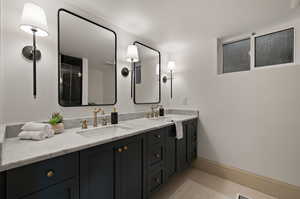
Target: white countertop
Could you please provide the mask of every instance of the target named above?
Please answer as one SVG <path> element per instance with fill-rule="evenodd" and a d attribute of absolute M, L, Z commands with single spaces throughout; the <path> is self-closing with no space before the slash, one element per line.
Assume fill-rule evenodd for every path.
<path fill-rule="evenodd" d="M 41 141 L 20 140 L 19 138 L 10 138 L 5 140 L 2 147 L 2 161 L 0 167 L 0 171 L 8 170 L 40 161 L 52 158 L 92 147 L 140 134 L 149 131 L 174 124 L 170 120 L 178 120 L 183 121 L 193 119 L 199 117 L 196 115 L 167 115 L 165 119 L 150 119 L 144 118 L 120 122 L 120 127 L 126 127 L 128 130 L 117 131 L 111 130 L 113 131 L 103 134 L 99 133 L 99 135 L 85 136 L 77 132 L 81 130 L 80 128 L 66 129 L 64 133 L 60 134 L 48 139 Z"/>

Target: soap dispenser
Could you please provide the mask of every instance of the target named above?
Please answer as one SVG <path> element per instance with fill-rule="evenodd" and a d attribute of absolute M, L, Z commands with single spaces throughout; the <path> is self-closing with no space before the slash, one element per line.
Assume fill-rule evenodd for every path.
<path fill-rule="evenodd" d="M 118 124 L 118 113 L 115 107 L 114 108 L 112 113 L 111 111 L 111 124 Z"/>
<path fill-rule="evenodd" d="M 164 109 L 162 105 L 160 105 L 159 112 L 159 116 L 164 116 L 165 114 L 165 113 Z"/>

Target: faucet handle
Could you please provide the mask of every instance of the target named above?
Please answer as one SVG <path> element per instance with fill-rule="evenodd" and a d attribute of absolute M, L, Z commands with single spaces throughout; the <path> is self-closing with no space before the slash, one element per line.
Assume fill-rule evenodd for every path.
<path fill-rule="evenodd" d="M 99 113 L 101 110 L 101 108 L 96 108 L 92 111 L 95 113 Z"/>
<path fill-rule="evenodd" d="M 84 120 L 80 122 L 82 126 L 82 129 L 87 129 L 88 127 L 88 121 L 86 120 Z"/>

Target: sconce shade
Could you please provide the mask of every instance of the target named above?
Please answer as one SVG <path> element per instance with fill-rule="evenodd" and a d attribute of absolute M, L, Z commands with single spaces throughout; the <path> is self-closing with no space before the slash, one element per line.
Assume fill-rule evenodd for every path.
<path fill-rule="evenodd" d="M 175 62 L 173 61 L 169 61 L 168 64 L 168 70 L 170 71 L 174 71 L 175 67 Z"/>
<path fill-rule="evenodd" d="M 35 31 L 36 36 L 40 36 L 43 37 L 48 36 L 48 30 L 46 14 L 42 8 L 32 3 L 27 3 L 24 5 L 21 22 L 20 29 L 30 34 L 33 34 L 33 31 Z"/>
<path fill-rule="evenodd" d="M 133 45 L 129 45 L 127 51 L 127 56 L 126 60 L 129 62 L 138 62 L 139 60 L 138 51 L 137 46 Z"/>

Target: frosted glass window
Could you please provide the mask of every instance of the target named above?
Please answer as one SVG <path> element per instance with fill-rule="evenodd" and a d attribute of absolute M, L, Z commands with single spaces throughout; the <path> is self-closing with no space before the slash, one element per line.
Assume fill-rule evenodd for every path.
<path fill-rule="evenodd" d="M 294 28 L 290 28 L 292 29 L 289 29 L 261 36 L 255 38 L 255 67 L 260 67 L 280 64 L 293 63 L 294 61 Z"/>
<path fill-rule="evenodd" d="M 249 71 L 250 69 L 250 58 L 249 54 L 251 45 L 250 38 L 249 39 L 239 40 L 241 41 L 236 41 L 231 43 L 223 44 L 223 73 L 237 72 L 242 71 Z"/>

